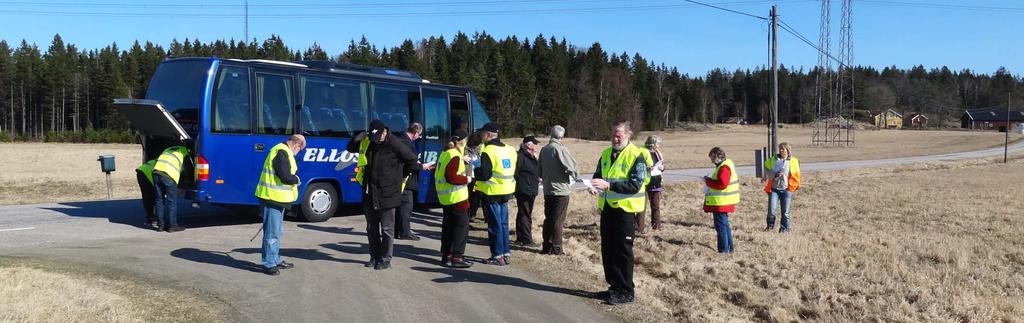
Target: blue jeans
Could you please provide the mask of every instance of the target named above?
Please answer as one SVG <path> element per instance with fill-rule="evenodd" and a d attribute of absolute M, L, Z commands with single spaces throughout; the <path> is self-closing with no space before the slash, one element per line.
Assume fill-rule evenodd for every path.
<path fill-rule="evenodd" d="M 769 203 L 767 217 L 767 226 L 770 228 L 774 227 L 775 221 L 775 211 L 779 206 L 781 201 L 781 225 L 780 230 L 789 230 L 790 227 L 792 192 L 785 190 L 778 190 L 772 189 L 769 195 Z"/>
<path fill-rule="evenodd" d="M 717 233 L 717 247 L 719 253 L 732 253 L 734 250 L 733 240 L 731 228 L 729 224 L 728 213 L 713 212 L 714 222 L 714 226 Z"/>
<path fill-rule="evenodd" d="M 282 226 L 284 209 L 267 203 L 263 203 L 263 229 L 262 252 L 262 264 L 264 268 L 272 268 L 277 266 L 281 261 L 279 254 L 280 244 L 280 240 L 283 234 Z"/>
<path fill-rule="evenodd" d="M 484 209 L 484 214 L 488 227 L 488 235 L 490 250 L 492 258 L 510 254 L 510 247 L 508 207 L 507 202 L 501 203 L 485 202 Z"/>
<path fill-rule="evenodd" d="M 155 197 L 154 202 L 155 212 L 160 228 L 165 229 L 178 226 L 176 210 L 177 202 L 177 184 L 170 178 L 160 173 L 155 172 L 153 173 Z"/>

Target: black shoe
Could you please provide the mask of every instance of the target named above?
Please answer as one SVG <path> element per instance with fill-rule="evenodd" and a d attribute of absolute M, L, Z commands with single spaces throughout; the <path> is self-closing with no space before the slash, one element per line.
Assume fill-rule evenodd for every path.
<path fill-rule="evenodd" d="M 157 220 L 148 220 L 146 223 L 147 226 L 151 228 L 156 228 L 156 229 L 160 228 L 160 226 Z"/>
<path fill-rule="evenodd" d="M 371 267 L 376 267 L 378 262 L 379 261 L 375 258 L 371 258 L 365 265 L 364 263 L 364 267 L 370 268 Z"/>
<path fill-rule="evenodd" d="M 452 268 L 456 268 L 463 269 L 472 267 L 472 263 L 465 261 L 464 258 L 460 257 L 456 257 L 450 262 L 449 266 Z"/>
<path fill-rule="evenodd" d="M 276 267 L 267 268 L 263 268 L 262 272 L 265 274 L 273 276 L 279 275 L 280 272 L 279 271 L 278 267 L 274 266 Z"/>
<path fill-rule="evenodd" d="M 634 294 L 618 293 L 612 293 L 610 297 L 607 299 L 607 303 L 611 305 L 621 305 L 630 304 L 634 303 L 635 299 Z"/>
<path fill-rule="evenodd" d="M 487 263 L 492 265 L 503 266 L 505 265 L 504 258 L 505 257 L 493 257 L 495 258 L 490 258 L 486 260 Z"/>
<path fill-rule="evenodd" d="M 773 231 L 774 227 L 772 226 L 768 226 L 762 231 L 767 232 Z"/>
<path fill-rule="evenodd" d="M 385 270 L 390 268 L 391 266 L 390 260 L 382 260 L 384 261 L 379 261 L 374 267 L 375 270 Z"/>
<path fill-rule="evenodd" d="M 281 261 L 277 266 L 277 268 L 282 269 L 290 269 L 294 267 L 294 264 L 286 262 L 287 261 Z"/>
<path fill-rule="evenodd" d="M 418 241 L 422 239 L 418 236 L 414 234 L 409 234 L 411 235 L 405 235 L 403 239 L 404 240 Z"/>
<path fill-rule="evenodd" d="M 168 227 L 166 231 L 170 233 L 183 231 L 186 229 L 183 227 L 179 226 L 176 226 L 172 227 Z"/>
<path fill-rule="evenodd" d="M 564 254 L 562 248 L 560 247 L 552 247 L 548 254 L 551 255 L 562 255 Z"/>
<path fill-rule="evenodd" d="M 452 261 L 451 257 L 450 256 L 444 255 L 441 260 L 441 265 L 445 267 L 451 267 Z"/>
<path fill-rule="evenodd" d="M 786 233 L 790 232 L 790 229 L 786 228 L 780 228 L 779 233 Z"/>
<path fill-rule="evenodd" d="M 604 291 L 598 292 L 593 294 L 593 297 L 597 299 L 607 300 L 610 296 L 611 294 L 610 290 L 606 290 Z"/>

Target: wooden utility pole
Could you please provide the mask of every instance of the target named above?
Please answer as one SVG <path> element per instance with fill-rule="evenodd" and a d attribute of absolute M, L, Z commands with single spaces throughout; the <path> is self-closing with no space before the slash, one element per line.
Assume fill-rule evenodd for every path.
<path fill-rule="evenodd" d="M 1006 117 L 1004 147 L 1004 163 L 1008 163 L 1008 150 L 1009 134 L 1011 130 L 1010 119 L 1010 111 L 1011 93 L 1008 93 L 1008 98 L 1006 112 Z"/>
<path fill-rule="evenodd" d="M 770 16 L 771 24 L 771 36 L 772 48 L 771 55 L 772 65 L 771 69 L 772 73 L 772 92 L 771 115 L 771 122 L 769 148 L 773 155 L 778 155 L 778 141 L 777 135 L 778 127 L 778 79 L 777 56 L 777 43 L 778 39 L 777 35 L 778 19 L 776 5 L 772 5 Z"/>

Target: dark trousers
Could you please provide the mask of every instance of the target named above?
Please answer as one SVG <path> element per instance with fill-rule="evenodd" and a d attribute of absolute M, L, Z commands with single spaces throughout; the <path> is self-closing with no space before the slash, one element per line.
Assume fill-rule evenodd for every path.
<path fill-rule="evenodd" d="M 515 193 L 517 207 L 516 226 L 516 230 L 517 242 L 525 244 L 533 244 L 532 233 L 532 214 L 535 202 L 536 195 L 530 195 Z"/>
<path fill-rule="evenodd" d="M 393 253 L 394 236 L 395 214 L 395 208 L 377 210 L 367 207 L 366 219 L 370 253 L 372 259 L 381 260 L 390 260 Z"/>
<path fill-rule="evenodd" d="M 651 211 L 651 225 L 652 229 L 660 229 L 660 204 L 662 191 L 647 191 L 648 205 Z M 644 233 L 646 222 L 644 217 L 644 213 L 639 213 L 636 219 L 636 227 L 638 233 Z"/>
<path fill-rule="evenodd" d="M 461 257 L 464 255 L 469 229 L 469 217 L 467 211 L 463 210 L 456 210 L 454 206 L 443 206 L 443 213 L 442 223 L 441 246 L 440 250 L 443 258 L 447 258 L 448 256 Z"/>
<path fill-rule="evenodd" d="M 713 215 L 714 221 L 714 225 L 717 235 L 717 248 L 719 253 L 730 253 L 734 252 L 733 238 L 731 228 L 729 222 L 728 213 L 720 212 L 714 212 Z"/>
<path fill-rule="evenodd" d="M 469 198 L 470 204 L 470 208 L 468 211 L 469 218 L 472 219 L 476 218 L 477 212 L 481 206 L 482 202 L 483 202 L 482 198 L 482 194 L 476 191 L 471 191 Z"/>
<path fill-rule="evenodd" d="M 601 213 L 600 225 L 602 262 L 606 281 L 609 285 L 609 290 L 613 292 L 630 295 L 634 295 L 633 270 L 634 265 L 633 242 L 635 226 L 635 214 L 626 212 L 621 209 L 615 208 L 605 205 Z"/>
<path fill-rule="evenodd" d="M 395 225 L 395 232 L 398 237 L 408 237 L 412 235 L 411 226 L 411 214 L 413 209 L 416 192 L 409 190 L 405 190 L 402 194 L 401 199 L 402 197 L 401 203 L 397 210 Z"/>
<path fill-rule="evenodd" d="M 160 173 L 154 172 L 153 177 L 155 185 L 154 199 L 155 207 L 155 213 L 161 228 L 165 229 L 178 226 L 176 210 L 177 202 L 177 185 L 172 179 Z"/>
<path fill-rule="evenodd" d="M 542 234 L 543 240 L 543 247 L 549 250 L 552 248 L 561 248 L 563 241 L 563 229 L 567 211 L 570 200 L 570 196 L 552 195 L 545 195 L 544 210 L 545 218 L 543 222 Z"/>
<path fill-rule="evenodd" d="M 137 176 L 137 180 L 141 194 L 141 198 L 146 215 L 146 222 L 157 221 L 154 211 L 155 191 L 154 186 L 142 172 L 136 170 Z"/>

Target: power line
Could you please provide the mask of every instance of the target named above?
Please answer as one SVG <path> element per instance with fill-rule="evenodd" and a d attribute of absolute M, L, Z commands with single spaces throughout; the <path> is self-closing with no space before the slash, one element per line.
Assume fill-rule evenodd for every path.
<path fill-rule="evenodd" d="M 759 16 L 730 9 L 725 8 L 710 4 L 696 1 L 692 0 L 684 0 L 684 1 L 700 5 L 733 13 L 742 15 L 767 21 L 768 19 L 767 17 Z"/>
<path fill-rule="evenodd" d="M 829 58 L 835 61 L 839 64 L 838 68 L 842 69 L 848 67 L 843 62 L 836 58 L 826 51 L 814 44 L 804 36 L 790 26 L 783 20 L 779 19 L 782 29 L 787 32 L 796 37 L 800 40 L 820 53 L 825 55 Z"/>
<path fill-rule="evenodd" d="M 399 17 L 422 16 L 459 16 L 482 15 L 529 14 L 593 12 L 620 10 L 634 10 L 667 9 L 693 7 L 706 4 L 672 4 L 667 5 L 614 6 L 604 7 L 562 8 L 499 10 L 451 11 L 413 12 L 365 12 L 361 13 L 345 12 L 337 12 L 253 14 L 248 15 L 254 18 L 318 18 L 341 17 Z M 66 16 L 96 16 L 119 17 L 176 17 L 199 18 L 222 18 L 241 17 L 243 14 L 233 13 L 194 13 L 176 12 L 172 13 L 142 12 L 77 11 L 49 10 L 0 10 L 0 15 L 7 14 L 28 14 Z M 740 4 L 765 3 L 770 1 L 760 0 L 762 1 L 736 1 L 727 4 Z"/>
<path fill-rule="evenodd" d="M 878 5 L 899 6 L 923 8 L 941 9 L 960 10 L 987 11 L 1020 12 L 1024 12 L 1024 7 L 1007 7 L 991 6 L 969 5 L 954 4 L 932 3 L 901 1 L 871 0 L 858 0 L 858 2 L 871 5 Z"/>

